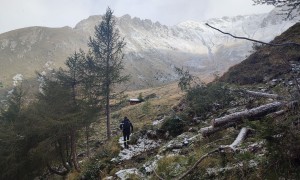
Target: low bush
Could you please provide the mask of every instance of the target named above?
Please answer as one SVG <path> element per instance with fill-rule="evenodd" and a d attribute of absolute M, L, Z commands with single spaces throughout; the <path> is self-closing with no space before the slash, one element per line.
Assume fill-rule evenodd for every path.
<path fill-rule="evenodd" d="M 294 125 L 290 118 L 282 122 L 278 123 L 274 123 L 266 122 L 263 126 L 263 130 L 261 133 L 262 137 L 266 140 L 267 144 L 267 162 L 263 165 L 266 170 L 265 175 L 270 176 L 268 175 L 276 176 L 276 178 L 284 177 L 290 179 L 295 179 L 293 178 L 299 179 L 300 177 L 300 128 Z M 270 172 L 269 169 L 274 169 Z M 276 173 L 273 172 L 275 169 Z"/>
<path fill-rule="evenodd" d="M 141 109 L 143 113 L 144 114 L 149 115 L 151 112 L 151 105 L 150 101 L 146 101 L 142 106 Z"/>
<path fill-rule="evenodd" d="M 120 148 L 118 144 L 118 137 L 115 137 L 113 140 L 109 141 L 104 145 L 102 147 L 95 157 L 88 162 L 87 163 L 82 173 L 82 179 L 93 180 L 98 180 L 103 174 L 105 175 L 109 174 L 113 170 L 115 166 L 111 160 L 113 157 L 117 156 L 120 151 Z"/>
<path fill-rule="evenodd" d="M 165 132 L 169 132 L 170 135 L 174 137 L 178 135 L 179 135 L 184 132 L 184 128 L 186 124 L 183 120 L 178 117 L 174 117 L 176 116 L 172 117 L 171 117 L 165 120 L 160 129 L 161 131 Z"/>
<path fill-rule="evenodd" d="M 100 169 L 102 168 L 101 165 L 102 163 L 99 161 L 93 161 L 95 162 L 90 162 L 87 167 L 84 173 L 83 174 L 82 179 L 97 180 L 99 179 L 100 175 Z"/>
<path fill-rule="evenodd" d="M 205 86 L 197 86 L 189 90 L 186 96 L 189 103 L 189 105 L 192 109 L 198 115 L 196 116 L 206 117 L 208 113 L 223 107 L 229 104 L 233 99 L 233 97 L 228 87 L 225 85 L 221 83 L 212 83 Z"/>

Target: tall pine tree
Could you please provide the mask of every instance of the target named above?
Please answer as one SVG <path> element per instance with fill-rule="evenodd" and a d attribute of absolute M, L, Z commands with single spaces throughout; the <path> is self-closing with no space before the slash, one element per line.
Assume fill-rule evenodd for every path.
<path fill-rule="evenodd" d="M 95 33 L 93 39 L 91 36 L 88 45 L 91 49 L 92 54 L 93 58 L 89 61 L 91 69 L 94 73 L 93 74 L 98 77 L 100 77 L 96 79 L 102 84 L 102 90 L 105 101 L 105 106 L 107 133 L 107 138 L 109 139 L 111 138 L 110 115 L 110 99 L 111 95 L 114 85 L 121 83 L 128 80 L 129 76 L 122 76 L 121 72 L 124 68 L 123 64 L 123 60 L 124 56 L 123 49 L 125 46 L 124 38 L 120 37 L 118 29 L 116 28 L 116 24 L 115 20 L 113 16 L 113 11 L 108 7 L 105 15 L 104 15 L 100 24 L 95 27 Z"/>

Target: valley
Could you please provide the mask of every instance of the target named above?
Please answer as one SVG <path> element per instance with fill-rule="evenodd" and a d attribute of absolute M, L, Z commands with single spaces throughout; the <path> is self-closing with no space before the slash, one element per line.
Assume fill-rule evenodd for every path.
<path fill-rule="evenodd" d="M 283 19 L 280 6 L 269 13 L 217 18 L 199 22 L 187 21 L 172 26 L 168 26 L 146 19 L 124 15 L 120 17 L 113 16 L 113 11 L 108 7 L 104 15 L 93 15 L 79 22 L 73 27 L 52 28 L 35 26 L 18 29 L 0 34 L 0 179 L 30 179 L 87 180 L 99 179 L 112 180 L 143 179 L 150 180 L 185 179 L 189 180 L 202 179 L 300 179 L 300 118 L 299 114 L 300 88 L 300 29 L 299 16 L 289 19 Z M 209 28 L 206 23 L 232 34 L 273 44 L 259 44 L 231 37 Z M 129 118 L 133 126 L 125 128 L 125 117 Z M 125 133 L 130 134 L 129 141 L 125 140 Z"/>
<path fill-rule="evenodd" d="M 244 60 L 252 52 L 252 43 L 235 39 L 214 31 L 205 25 L 206 22 L 238 36 L 243 36 L 268 42 L 276 36 L 280 34 L 298 20 L 297 18 L 289 21 L 284 21 L 281 15 L 276 15 L 276 9 L 268 14 L 242 16 L 217 18 L 202 22 L 187 21 L 174 26 L 166 26 L 159 23 L 148 20 L 144 20 L 126 15 L 117 18 L 117 25 L 121 36 L 125 38 L 126 46 L 124 51 L 125 55 L 124 59 L 125 69 L 131 76 L 129 87 L 132 89 L 139 89 L 163 85 L 174 82 L 179 78 L 174 71 L 174 67 L 182 67 L 189 70 L 193 75 L 198 76 L 203 80 L 213 77 L 216 74 L 222 75 L 228 68 Z M 0 79 L 1 85 L 0 89 L 2 98 L 13 86 L 13 78 L 19 74 L 25 79 L 36 85 L 36 72 L 44 74 L 49 74 L 52 70 L 61 67 L 65 67 L 64 63 L 69 56 L 80 49 L 87 50 L 87 44 L 89 37 L 93 35 L 95 25 L 100 22 L 101 16 L 92 16 L 79 22 L 74 28 L 66 27 L 59 28 L 37 27 L 30 27 L 16 30 L 0 34 Z"/>

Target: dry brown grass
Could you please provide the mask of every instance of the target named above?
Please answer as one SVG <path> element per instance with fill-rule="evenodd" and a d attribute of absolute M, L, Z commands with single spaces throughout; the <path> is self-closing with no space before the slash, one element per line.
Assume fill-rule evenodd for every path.
<path fill-rule="evenodd" d="M 156 98 L 149 99 L 148 102 L 143 102 L 139 104 L 133 105 L 129 105 L 123 108 L 119 111 L 120 117 L 121 117 L 127 116 L 135 125 L 135 127 L 140 128 L 145 125 L 147 125 L 151 124 L 153 120 L 155 120 L 157 116 L 163 114 L 167 114 L 171 111 L 171 107 L 178 103 L 184 94 L 177 85 L 178 84 L 174 83 L 172 84 L 159 87 L 145 89 L 128 92 L 125 94 L 127 94 L 129 98 L 137 98 L 141 93 L 143 97 L 145 97 L 154 93 L 156 94 Z M 143 106 L 148 106 L 149 111 L 147 112 L 142 111 L 144 110 Z"/>
<path fill-rule="evenodd" d="M 167 104 L 174 103 L 174 101 L 178 101 L 179 98 L 182 97 L 183 93 L 182 92 L 178 86 L 177 83 L 173 83 L 173 84 L 166 85 L 158 87 L 151 88 L 139 90 L 131 91 L 126 93 L 129 97 L 130 98 L 136 98 L 139 96 L 140 92 L 143 96 L 144 97 L 153 93 L 155 93 L 159 98 L 154 101 L 158 103 Z"/>
<path fill-rule="evenodd" d="M 134 131 L 136 131 L 147 125 L 151 125 L 153 121 L 157 118 L 158 115 L 169 114 L 171 110 L 172 106 L 176 105 L 180 100 L 184 94 L 177 85 L 177 83 L 173 83 L 165 86 L 151 88 L 126 92 L 125 91 L 125 95 L 128 95 L 128 98 L 138 98 L 139 94 L 142 94 L 143 98 L 151 94 L 156 94 L 156 98 L 149 99 L 148 102 L 143 102 L 139 104 L 133 105 L 129 105 L 129 103 L 124 107 L 120 110 L 112 112 L 111 125 L 113 135 L 121 136 L 121 132 L 119 129 L 119 124 L 125 115 L 130 119 L 134 127 Z M 106 116 L 101 116 L 98 122 L 93 125 L 96 132 L 97 139 L 106 139 Z M 147 113 L 143 110 L 145 106 L 148 106 L 149 111 Z"/>

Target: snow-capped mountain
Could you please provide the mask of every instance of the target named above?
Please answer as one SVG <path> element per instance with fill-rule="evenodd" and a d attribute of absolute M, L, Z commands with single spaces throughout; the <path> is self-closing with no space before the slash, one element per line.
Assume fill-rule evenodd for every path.
<path fill-rule="evenodd" d="M 126 74 L 131 74 L 131 87 L 136 88 L 140 88 L 159 85 L 171 82 L 177 79 L 174 69 L 175 66 L 179 67 L 183 67 L 204 78 L 210 76 L 215 73 L 223 73 L 231 66 L 245 59 L 252 52 L 252 43 L 244 40 L 235 39 L 227 35 L 222 34 L 212 29 L 205 25 L 206 22 L 215 27 L 231 33 L 237 36 L 242 36 L 268 42 L 299 20 L 299 19 L 284 21 L 282 17 L 276 15 L 276 10 L 268 14 L 216 18 L 203 22 L 186 21 L 174 26 L 166 26 L 159 23 L 141 19 L 127 15 L 117 18 L 117 27 L 119 28 L 121 36 L 125 37 L 126 45 L 124 62 Z M 87 42 L 89 36 L 93 36 L 94 30 L 94 26 L 100 22 L 102 16 L 92 16 L 76 24 L 74 28 L 66 27 L 60 28 L 32 27 L 20 29 L 0 34 L 0 81 L 3 87 L 8 87 L 13 85 L 13 77 L 17 74 L 22 75 L 23 79 L 35 78 L 35 71 L 46 73 L 51 69 L 63 66 L 64 62 L 69 55 L 80 48 L 87 50 Z"/>

